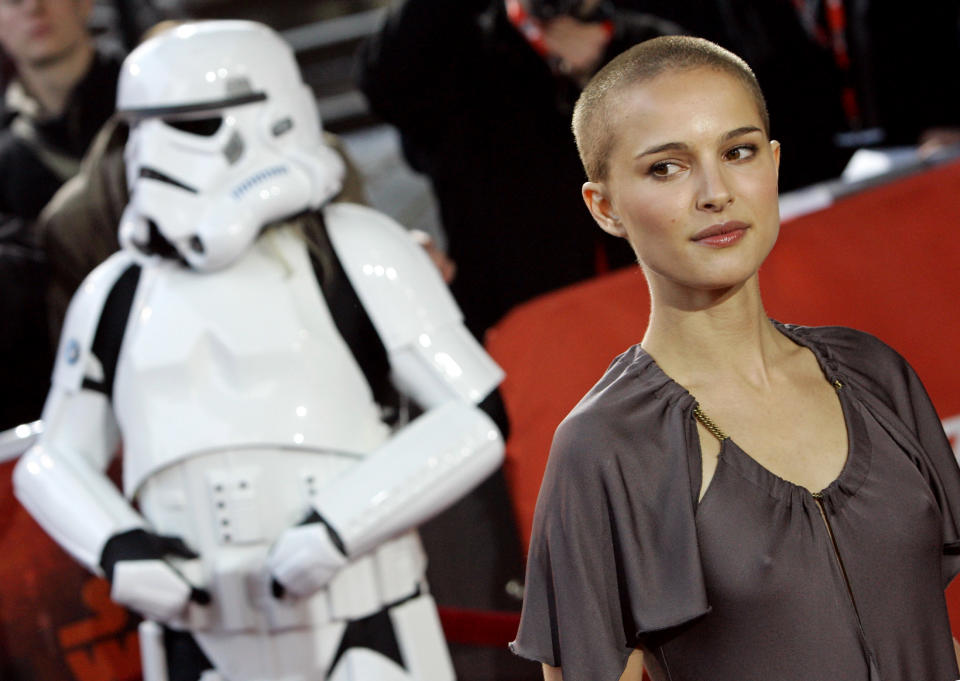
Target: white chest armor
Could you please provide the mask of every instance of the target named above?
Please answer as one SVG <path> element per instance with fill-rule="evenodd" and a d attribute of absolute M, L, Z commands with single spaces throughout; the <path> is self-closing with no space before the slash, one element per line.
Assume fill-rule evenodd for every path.
<path fill-rule="evenodd" d="M 304 242 L 290 229 L 280 229 L 260 239 L 240 261 L 216 274 L 199 274 L 166 261 L 144 268 L 123 341 L 114 387 L 115 411 L 125 439 L 125 492 L 129 498 L 152 472 L 196 454 L 252 447 L 369 454 L 389 436 L 364 376 L 332 320 L 315 277 Z"/>
<path fill-rule="evenodd" d="M 372 554 L 353 560 L 321 594 L 292 604 L 271 598 L 263 562 L 270 545 L 283 530 L 301 521 L 324 486 L 381 445 L 389 435 L 363 373 L 337 329 L 324 300 L 302 239 L 292 229 L 281 228 L 263 237 L 240 261 L 222 272 L 198 274 L 165 261 L 143 269 L 118 361 L 113 403 L 124 438 L 125 489 L 157 532 L 181 537 L 204 558 L 179 564 L 179 569 L 214 593 L 213 606 L 191 609 L 189 624 L 194 631 L 274 629 L 367 614 L 413 591 L 424 572 L 424 559 L 415 532 L 387 543 Z M 383 580 L 377 565 L 389 556 L 391 579 Z M 200 634 L 210 652 L 219 644 Z"/>

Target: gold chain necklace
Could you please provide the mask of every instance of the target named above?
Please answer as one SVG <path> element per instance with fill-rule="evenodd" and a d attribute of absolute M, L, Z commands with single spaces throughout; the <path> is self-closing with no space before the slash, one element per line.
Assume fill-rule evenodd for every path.
<path fill-rule="evenodd" d="M 694 408 L 694 414 L 698 421 L 714 436 L 721 441 L 728 439 L 729 436 L 724 433 L 709 416 L 705 414 L 698 403 Z"/>

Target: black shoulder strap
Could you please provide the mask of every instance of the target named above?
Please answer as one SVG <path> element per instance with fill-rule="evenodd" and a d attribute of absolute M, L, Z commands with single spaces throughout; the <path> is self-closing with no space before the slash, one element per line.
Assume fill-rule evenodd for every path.
<path fill-rule="evenodd" d="M 380 405 L 384 421 L 393 425 L 399 416 L 400 396 L 390 380 L 390 366 L 386 350 L 370 318 L 355 291 L 330 241 L 323 215 L 318 212 L 305 216 L 304 230 L 308 241 L 311 264 L 337 329 L 346 342 L 372 390 L 376 402 Z"/>
<path fill-rule="evenodd" d="M 112 399 L 113 385 L 121 346 L 141 271 L 141 266 L 132 263 L 117 280 L 107 297 L 98 324 L 91 350 L 101 363 L 104 381 L 100 382 L 85 378 L 82 387 L 102 392 Z"/>

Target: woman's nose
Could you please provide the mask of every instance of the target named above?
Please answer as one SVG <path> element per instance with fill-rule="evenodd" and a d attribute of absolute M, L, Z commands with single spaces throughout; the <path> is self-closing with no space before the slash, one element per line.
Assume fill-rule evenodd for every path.
<path fill-rule="evenodd" d="M 703 168 L 697 201 L 697 209 L 714 213 L 721 211 L 735 199 L 721 168 Z"/>

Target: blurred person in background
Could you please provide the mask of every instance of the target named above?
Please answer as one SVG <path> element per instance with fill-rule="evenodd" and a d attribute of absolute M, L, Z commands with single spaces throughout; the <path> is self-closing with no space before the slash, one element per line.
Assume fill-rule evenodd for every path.
<path fill-rule="evenodd" d="M 31 227 L 35 218 L 60 185 L 77 172 L 83 154 L 101 126 L 112 113 L 121 57 L 99 50 L 86 27 L 93 0 L 0 0 L 0 64 L 5 84 L 0 112 L 0 289 L 3 293 L 0 305 L 0 383 L 5 387 L 0 402 L 0 430 L 39 417 L 51 364 L 43 306 L 46 281 L 45 259 Z"/>
<path fill-rule="evenodd" d="M 680 23 L 692 33 L 724 46 L 751 63 L 766 96 L 774 126 L 772 133 L 781 143 L 786 162 L 780 176 L 781 192 L 839 177 L 854 151 L 862 147 L 901 147 L 918 145 L 921 157 L 960 141 L 960 83 L 954 65 L 960 63 L 958 36 L 960 5 L 956 0 L 920 0 L 906 9 L 900 4 L 861 0 L 770 0 L 761 3 L 739 0 L 622 0 L 624 5 L 648 11 Z"/>
<path fill-rule="evenodd" d="M 1 0 L 0 5 L 0 44 L 11 76 L 5 89 L 2 113 L 3 129 L 0 135 L 0 213 L 7 219 L 33 220 L 61 184 L 78 171 L 81 158 L 100 128 L 114 111 L 114 98 L 121 56 L 99 52 L 85 25 L 94 0 Z"/>
<path fill-rule="evenodd" d="M 865 146 L 888 147 L 922 145 L 924 154 L 943 146 L 960 142 L 960 80 L 955 67 L 960 61 L 960 3 L 955 0 L 920 0 L 906 8 L 901 5 L 870 0 L 792 0 L 798 19 L 813 43 L 830 55 L 840 82 L 840 99 L 843 105 L 845 124 L 833 138 L 838 148 L 849 150 Z"/>
<path fill-rule="evenodd" d="M 408 0 L 393 7 L 381 32 L 366 44 L 361 55 L 360 84 L 374 112 L 399 129 L 405 156 L 411 166 L 429 177 L 437 197 L 451 257 L 458 271 L 451 285 L 469 328 L 479 337 L 513 306 L 537 295 L 589 277 L 609 267 L 631 263 L 633 254 L 612 239 L 597 236 L 575 194 L 583 179 L 570 129 L 570 113 L 583 82 L 609 59 L 640 40 L 681 30 L 656 16 L 620 10 L 611 3 L 592 0 L 469 0 Z"/>

